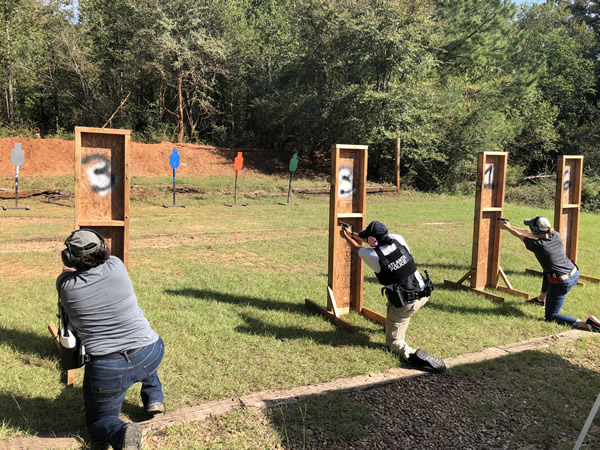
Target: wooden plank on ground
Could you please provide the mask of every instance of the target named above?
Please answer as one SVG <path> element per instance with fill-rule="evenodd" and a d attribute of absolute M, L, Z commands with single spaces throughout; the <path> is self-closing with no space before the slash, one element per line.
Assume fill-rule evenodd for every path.
<path fill-rule="evenodd" d="M 363 307 L 361 311 L 361 314 L 367 318 L 375 322 L 380 324 L 385 325 L 386 321 L 386 316 L 383 315 L 375 311 L 365 307 Z"/>
<path fill-rule="evenodd" d="M 353 331 L 355 330 L 354 326 L 340 317 L 336 317 L 333 313 L 317 303 L 310 299 L 306 298 L 305 303 L 308 307 L 323 315 L 327 319 L 336 324 Z"/>

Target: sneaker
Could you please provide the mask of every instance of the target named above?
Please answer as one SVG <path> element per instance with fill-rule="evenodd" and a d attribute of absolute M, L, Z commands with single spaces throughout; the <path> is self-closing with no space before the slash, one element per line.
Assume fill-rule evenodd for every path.
<path fill-rule="evenodd" d="M 152 415 L 161 414 L 165 412 L 164 404 L 162 403 L 155 403 L 145 407 L 145 409 L 146 413 Z"/>
<path fill-rule="evenodd" d="M 142 427 L 137 423 L 131 422 L 125 429 L 120 449 L 131 450 L 136 450 L 141 449 L 142 437 Z"/>
<path fill-rule="evenodd" d="M 525 301 L 527 302 L 525 303 L 537 304 L 535 305 L 541 306 L 545 306 L 545 300 L 544 300 L 539 299 L 539 297 L 535 297 Z"/>
<path fill-rule="evenodd" d="M 417 351 L 409 356 L 408 361 L 418 366 L 423 368 L 428 369 L 439 372 L 443 372 L 446 368 L 444 361 L 440 358 L 429 355 L 426 351 L 422 349 L 418 349 Z"/>
<path fill-rule="evenodd" d="M 598 320 L 595 316 L 591 315 L 590 315 L 586 321 L 589 330 L 593 332 L 600 332 L 600 320 Z"/>

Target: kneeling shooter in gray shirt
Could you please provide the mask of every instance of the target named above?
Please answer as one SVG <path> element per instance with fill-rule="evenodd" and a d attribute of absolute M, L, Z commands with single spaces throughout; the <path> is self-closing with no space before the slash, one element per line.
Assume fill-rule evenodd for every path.
<path fill-rule="evenodd" d="M 89 357 L 85 367 L 83 392 L 86 414 L 86 425 L 93 440 L 110 443 L 115 448 L 141 447 L 142 429 L 137 423 L 125 423 L 118 417 L 128 388 L 137 382 L 142 382 L 141 395 L 143 404 L 148 414 L 164 413 L 162 386 L 156 372 L 164 356 L 164 344 L 158 334 L 152 329 L 139 306 L 126 268 L 120 259 L 110 255 L 103 237 L 93 230 L 81 229 L 73 232 L 66 240 L 62 256 L 65 267 L 56 284 L 60 299 L 75 332 L 82 342 Z"/>

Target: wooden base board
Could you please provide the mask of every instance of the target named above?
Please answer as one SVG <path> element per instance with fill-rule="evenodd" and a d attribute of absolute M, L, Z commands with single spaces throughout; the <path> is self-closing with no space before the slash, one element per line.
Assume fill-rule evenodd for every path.
<path fill-rule="evenodd" d="M 580 274 L 580 279 L 584 279 L 584 280 L 596 283 L 600 283 L 600 278 L 598 278 L 590 276 Z"/>
<path fill-rule="evenodd" d="M 464 290 L 472 292 L 477 294 L 482 295 L 492 300 L 500 303 L 504 302 L 504 298 L 500 296 L 483 291 L 483 290 L 472 288 L 470 286 L 466 286 L 459 283 L 450 281 L 448 280 L 444 280 L 444 284 L 455 288 Z"/>
<path fill-rule="evenodd" d="M 495 289 L 520 297 L 528 299 L 532 297 L 530 294 L 526 292 L 517 290 L 499 285 L 495 287 Z"/>
<path fill-rule="evenodd" d="M 337 325 L 340 325 L 348 329 L 355 330 L 354 326 L 340 317 L 335 315 L 332 311 L 329 310 L 310 299 L 306 298 L 305 301 L 306 306 L 316 311 L 324 316 L 324 317 Z M 386 316 L 379 313 L 368 308 L 362 307 L 361 314 L 368 319 L 380 324 L 385 325 L 386 321 Z"/>
<path fill-rule="evenodd" d="M 60 346 L 58 330 L 54 323 L 50 322 L 48 329 L 54 340 L 60 352 Z M 66 387 L 73 388 L 74 384 L 74 371 L 69 369 L 66 373 Z"/>
<path fill-rule="evenodd" d="M 337 325 L 339 325 L 350 330 L 355 330 L 354 326 L 340 317 L 336 317 L 335 314 L 312 300 L 305 297 L 305 305 L 321 314 L 327 319 Z"/>
<path fill-rule="evenodd" d="M 383 315 L 377 312 L 365 307 L 363 307 L 361 311 L 361 314 L 367 318 L 375 322 L 380 324 L 385 325 L 386 321 L 386 316 Z"/>

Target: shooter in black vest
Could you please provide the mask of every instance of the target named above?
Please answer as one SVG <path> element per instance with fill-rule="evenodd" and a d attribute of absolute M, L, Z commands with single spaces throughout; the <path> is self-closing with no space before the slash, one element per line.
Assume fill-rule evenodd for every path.
<path fill-rule="evenodd" d="M 422 349 L 415 350 L 406 343 L 405 336 L 411 317 L 428 301 L 433 287 L 426 271 L 427 279 L 423 278 L 419 272 L 406 242 L 402 236 L 388 233 L 387 227 L 382 222 L 374 221 L 368 225 L 366 229 L 357 233 L 351 231 L 347 227 L 343 229 L 343 235 L 367 265 L 374 270 L 376 277 L 384 287 L 382 291 L 388 299 L 385 329 L 386 333 L 386 344 L 390 350 L 409 362 L 422 368 L 443 372 L 446 367 L 444 361 L 440 358 L 432 356 Z M 368 248 L 361 246 L 365 241 L 373 248 Z"/>

